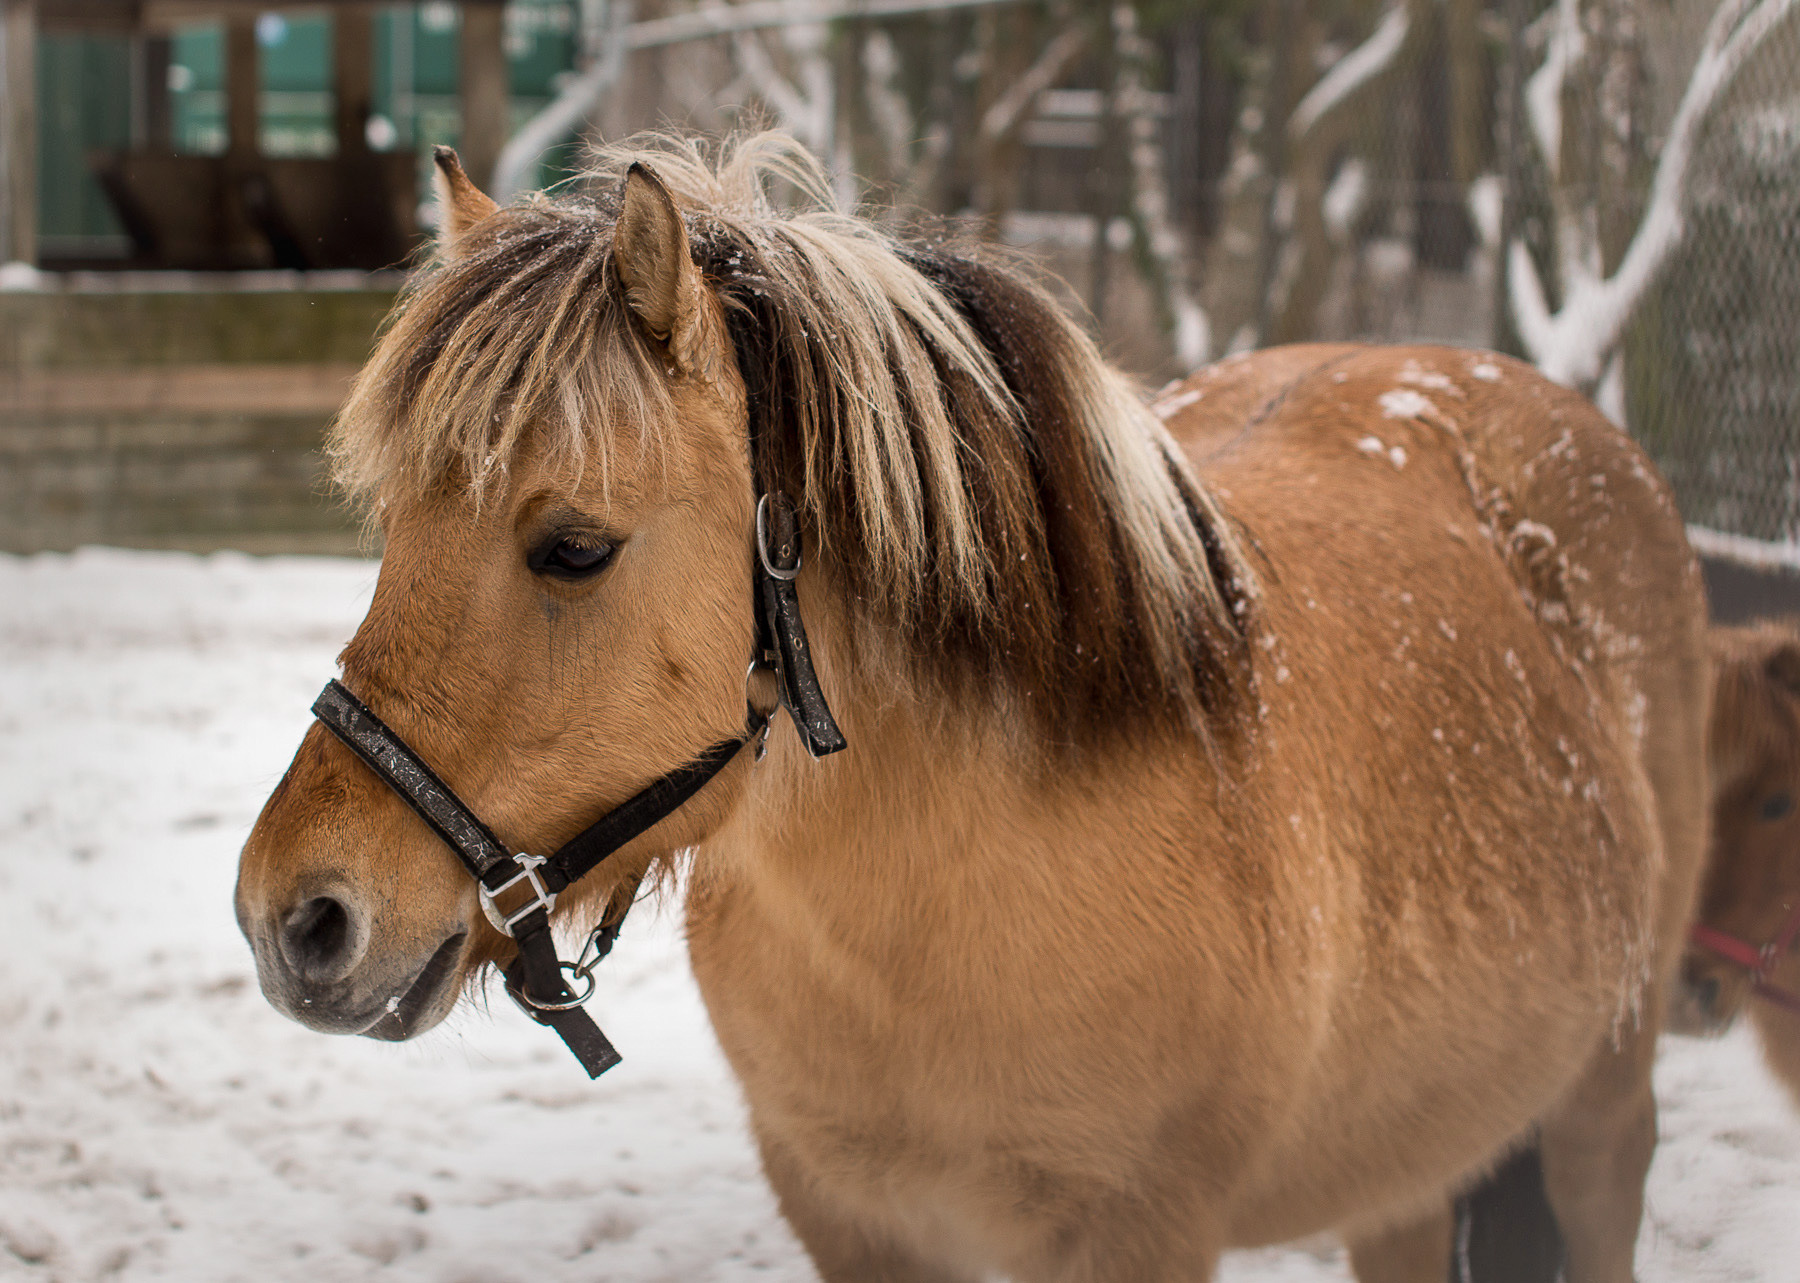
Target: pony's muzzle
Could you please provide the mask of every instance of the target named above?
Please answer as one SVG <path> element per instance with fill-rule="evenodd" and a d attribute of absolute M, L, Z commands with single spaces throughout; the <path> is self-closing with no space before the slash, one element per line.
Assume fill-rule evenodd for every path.
<path fill-rule="evenodd" d="M 307 1027 L 333 1034 L 362 1034 L 388 1040 L 406 1039 L 438 1022 L 455 1000 L 468 934 L 463 924 L 453 920 L 413 938 L 418 944 L 383 953 L 372 946 L 381 926 L 374 913 L 346 887 L 314 888 L 296 898 L 287 909 L 258 918 L 239 910 L 257 959 L 262 990 L 276 1008 Z"/>
<path fill-rule="evenodd" d="M 1710 960 L 1698 958 L 1691 952 L 1683 958 L 1677 983 L 1670 991 L 1664 1026 L 1671 1032 L 1688 1036 L 1706 1037 L 1721 1034 L 1735 1019 L 1743 995 L 1730 992 L 1725 979 Z"/>
<path fill-rule="evenodd" d="M 279 944 L 283 959 L 294 977 L 307 985 L 324 986 L 343 980 L 357 967 L 367 950 L 370 935 L 366 916 L 333 896 L 316 896 L 300 904 L 286 915 L 279 933 Z"/>

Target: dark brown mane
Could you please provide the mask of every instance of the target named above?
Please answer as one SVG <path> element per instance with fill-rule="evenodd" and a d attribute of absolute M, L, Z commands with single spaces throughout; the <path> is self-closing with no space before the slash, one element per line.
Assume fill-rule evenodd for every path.
<path fill-rule="evenodd" d="M 341 471 L 355 489 L 442 484 L 453 473 L 477 490 L 504 470 L 528 432 L 556 454 L 608 466 L 597 422 L 636 423 L 648 441 L 674 430 L 661 361 L 631 321 L 610 255 L 618 177 L 632 159 L 653 167 L 682 205 L 695 260 L 723 304 L 749 400 L 758 485 L 779 485 L 797 498 L 819 554 L 866 619 L 947 677 L 1001 680 L 1064 734 L 1149 712 L 1207 725 L 1243 679 L 1240 619 L 1252 590 L 1230 530 L 1153 418 L 1052 299 L 1013 271 L 941 251 L 901 245 L 867 223 L 829 211 L 780 215 L 761 198 L 768 174 L 809 186 L 795 156 L 753 140 L 711 165 L 686 147 L 619 152 L 596 173 L 597 203 L 589 207 L 515 206 L 482 221 L 411 294 L 346 406 L 334 442 Z"/>

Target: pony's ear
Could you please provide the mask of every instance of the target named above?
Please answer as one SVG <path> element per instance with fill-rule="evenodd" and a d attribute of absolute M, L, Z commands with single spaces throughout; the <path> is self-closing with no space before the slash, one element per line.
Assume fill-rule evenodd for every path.
<path fill-rule="evenodd" d="M 433 181 L 440 217 L 438 232 L 439 246 L 446 257 L 454 257 L 458 243 L 471 227 L 497 210 L 496 202 L 479 190 L 466 174 L 455 151 L 446 145 L 434 148 L 435 169 Z"/>
<path fill-rule="evenodd" d="M 613 264 L 625 291 L 627 304 L 653 338 L 664 344 L 678 367 L 690 373 L 701 363 L 704 283 L 691 257 L 688 238 L 682 218 L 663 182 L 645 165 L 635 162 L 626 174 L 613 243 Z"/>

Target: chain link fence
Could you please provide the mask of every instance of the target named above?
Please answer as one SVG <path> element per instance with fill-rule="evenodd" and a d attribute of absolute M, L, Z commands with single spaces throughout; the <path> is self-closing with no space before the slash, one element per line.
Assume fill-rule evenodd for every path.
<path fill-rule="evenodd" d="M 1782 545 L 1800 544 L 1800 194 L 1800 23 L 1791 22 L 1766 55 L 1786 73 L 1755 85 L 1721 110 L 1704 136 L 1687 202 L 1687 242 L 1646 305 L 1630 339 L 1628 422 L 1675 484 L 1688 521 L 1711 530 Z"/>
<path fill-rule="evenodd" d="M 1527 356 L 1506 247 L 1522 243 L 1552 316 L 1574 291 L 1613 276 L 1642 227 L 1677 211 L 1649 209 L 1653 179 L 1719 0 L 1605 0 L 1286 5 L 1251 11 L 1279 21 L 1241 28 L 1234 146 L 1184 199 L 1212 211 L 1212 227 L 1193 229 L 1194 253 L 1220 348 L 1309 339 L 1423 340 L 1496 347 Z M 1654 285 L 1637 298 L 1612 359 L 1576 382 L 1644 443 L 1673 482 L 1689 524 L 1729 537 L 1708 548 L 1800 567 L 1800 4 L 1786 9 L 1701 118 L 1678 204 L 1683 233 Z M 1170 126 L 1173 153 L 1191 149 L 1178 111 Z M 1254 279 L 1254 288 L 1230 289 L 1232 276 Z M 1361 78 L 1338 71 L 1362 60 Z"/>

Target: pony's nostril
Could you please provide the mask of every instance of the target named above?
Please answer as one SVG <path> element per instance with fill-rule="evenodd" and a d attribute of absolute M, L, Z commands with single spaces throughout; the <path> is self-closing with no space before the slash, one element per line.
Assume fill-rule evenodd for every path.
<path fill-rule="evenodd" d="M 1722 986 L 1717 976 L 1706 976 L 1693 985 L 1693 990 L 1696 1000 L 1704 1011 L 1710 1015 L 1717 1011 Z"/>
<path fill-rule="evenodd" d="M 287 917 L 281 935 L 283 953 L 291 969 L 303 980 L 319 983 L 340 979 L 357 961 L 354 924 L 349 910 L 339 901 L 330 897 L 317 897 L 302 904 Z"/>

